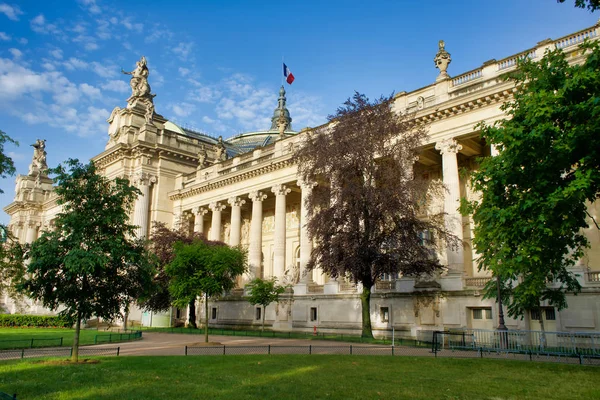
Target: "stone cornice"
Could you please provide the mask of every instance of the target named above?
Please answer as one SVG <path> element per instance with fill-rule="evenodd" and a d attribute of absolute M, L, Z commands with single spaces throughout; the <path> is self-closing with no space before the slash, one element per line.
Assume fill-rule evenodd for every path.
<path fill-rule="evenodd" d="M 198 159 L 196 155 L 186 151 L 182 151 L 160 144 L 154 144 L 141 141 L 137 141 L 130 145 L 121 143 L 92 158 L 98 168 L 103 168 L 125 157 L 134 158 L 145 156 L 152 158 L 156 156 L 178 162 L 182 161 L 188 163 L 192 168 L 197 165 Z"/>
<path fill-rule="evenodd" d="M 232 173 L 228 176 L 219 177 L 216 181 L 198 184 L 191 187 L 182 189 L 169 193 L 169 198 L 172 200 L 179 200 L 190 197 L 238 182 L 246 180 L 267 173 L 282 169 L 292 164 L 291 155 L 287 155 L 278 160 L 271 160 L 267 163 L 262 165 L 257 165 L 255 169 L 250 170 L 246 169 L 237 173 Z"/>

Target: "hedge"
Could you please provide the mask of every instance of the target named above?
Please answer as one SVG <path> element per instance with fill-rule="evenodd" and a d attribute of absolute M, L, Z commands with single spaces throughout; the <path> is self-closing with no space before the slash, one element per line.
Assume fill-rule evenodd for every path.
<path fill-rule="evenodd" d="M 73 325 L 63 317 L 55 316 L 24 315 L 11 314 L 0 314 L 0 327 L 58 327 L 69 328 Z"/>

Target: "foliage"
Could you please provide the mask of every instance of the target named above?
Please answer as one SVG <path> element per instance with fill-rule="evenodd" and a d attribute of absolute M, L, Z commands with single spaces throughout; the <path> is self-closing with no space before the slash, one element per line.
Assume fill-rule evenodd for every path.
<path fill-rule="evenodd" d="M 246 253 L 239 248 L 232 248 L 220 242 L 211 242 L 196 238 L 192 243 L 187 244 L 182 242 L 176 243 L 174 247 L 174 259 L 167 265 L 165 270 L 170 279 L 169 289 L 175 305 L 179 307 L 185 307 L 203 294 L 205 298 L 205 315 L 206 319 L 205 328 L 206 341 L 208 341 L 208 298 L 217 296 L 234 288 L 236 283 L 236 278 L 246 272 Z"/>
<path fill-rule="evenodd" d="M 264 330 L 265 310 L 268 305 L 274 302 L 278 302 L 279 295 L 285 292 L 285 286 L 277 285 L 277 277 L 272 277 L 274 278 L 266 280 L 258 278 L 251 281 L 249 285 L 249 289 L 250 295 L 248 299 L 249 303 L 253 305 L 260 305 L 263 307 L 262 312 L 262 330 Z"/>
<path fill-rule="evenodd" d="M 0 244 L 0 296 L 7 296 L 15 301 L 21 300 L 23 296 L 17 289 L 25 274 L 24 257 L 24 253 L 27 249 L 27 245 L 21 245 L 10 233 L 6 228 L 7 238 L 7 242 Z M 0 226 L 0 229 L 5 228 Z"/>
<path fill-rule="evenodd" d="M 61 361 L 17 360 L 3 361 L 0 382 L 3 391 L 18 394 L 18 399 L 40 400 L 49 398 L 110 400 L 125 398 L 129 400 L 162 400 L 166 398 L 193 400 L 208 399 L 215 400 L 246 399 L 409 399 L 418 400 L 441 399 L 486 399 L 495 398 L 532 400 L 597 399 L 600 395 L 597 381 L 598 373 L 596 368 L 554 363 L 539 363 L 505 360 L 416 357 L 313 355 L 229 355 L 221 357 L 197 357 L 183 359 L 179 356 L 102 357 L 98 363 L 85 365 L 56 365 Z"/>
<path fill-rule="evenodd" d="M 491 270 L 504 284 L 503 300 L 508 302 L 508 313 L 514 317 L 523 316 L 526 310 L 535 309 L 543 300 L 560 309 L 567 307 L 565 292 L 577 292 L 581 288 L 570 269 L 583 255 L 589 240 L 582 231 L 595 222 L 588 213 L 588 203 L 597 199 L 600 192 L 600 83 L 600 45 L 585 43 L 582 47 L 588 54 L 584 64 L 571 66 L 561 50 L 548 51 L 540 62 L 523 61 L 512 78 L 516 85 L 515 99 L 502 107 L 509 117 L 492 126 L 482 126 L 482 136 L 499 150 L 499 156 L 482 159 L 480 169 L 472 175 L 473 188 L 482 193 L 482 200 L 463 204 L 463 213 L 472 213 L 475 224 L 474 246 L 480 255 L 479 268 Z M 487 288 L 487 297 L 496 297 L 494 283 Z"/>
<path fill-rule="evenodd" d="M 24 293 L 33 299 L 41 300 L 44 306 L 54 310 L 64 307 L 60 314 L 76 324 L 74 347 L 78 349 L 78 336 L 81 320 L 96 316 L 110 321 L 120 315 L 120 310 L 127 307 L 131 301 L 139 295 L 142 287 L 149 282 L 153 270 L 150 256 L 141 241 L 133 241 L 135 227 L 129 224 L 129 213 L 139 192 L 128 180 L 120 178 L 111 181 L 97 173 L 93 163 L 82 165 L 76 160 L 68 160 L 65 166 L 60 165 L 51 171 L 55 176 L 57 204 L 63 208 L 55 220 L 56 228 L 53 232 L 45 232 L 32 244 L 27 256 L 30 260 L 27 270 L 27 277 L 21 286 Z M 77 360 L 78 352 L 74 350 L 72 359 Z"/>
<path fill-rule="evenodd" d="M 433 273 L 443 267 L 432 255 L 432 248 L 444 241 L 455 247 L 457 240 L 445 229 L 441 213 L 420 219 L 433 194 L 441 194 L 442 187 L 420 179 L 420 174 L 413 174 L 413 164 L 418 154 L 418 149 L 426 137 L 425 129 L 406 116 L 393 112 L 393 97 L 384 98 L 371 102 L 362 94 L 356 93 L 330 118 L 330 124 L 309 134 L 303 146 L 295 155 L 302 181 L 317 184 L 308 197 L 309 220 L 306 227 L 315 243 L 308 269 L 320 268 L 331 277 L 346 277 L 363 285 L 362 300 L 362 316 L 363 336 L 372 337 L 369 308 L 371 288 L 382 274 L 424 275 Z M 420 237 L 424 231 L 429 231 L 437 240 L 424 240 Z"/>
<path fill-rule="evenodd" d="M 152 231 L 149 240 L 151 251 L 157 256 L 158 260 L 157 270 L 150 290 L 138 300 L 141 308 L 157 312 L 167 311 L 172 305 L 172 300 L 169 288 L 170 279 L 165 271 L 165 267 L 174 259 L 174 245 L 178 242 L 190 244 L 196 239 L 204 239 L 203 234 L 192 232 L 182 225 L 180 229 L 169 229 L 164 223 L 158 222 L 154 222 Z M 189 302 L 189 320 L 191 325 L 196 328 L 195 301 Z"/>
<path fill-rule="evenodd" d="M 575 7 L 582 8 L 586 8 L 591 12 L 595 11 L 599 9 L 600 9 L 600 0 L 575 0 Z M 557 0 L 558 2 L 563 3 L 567 0 Z"/>
<path fill-rule="evenodd" d="M 0 327 L 60 327 L 67 328 L 72 326 L 72 324 L 68 319 L 63 316 L 52 316 L 30 315 L 8 314 L 0 314 Z"/>
<path fill-rule="evenodd" d="M 8 142 L 14 144 L 18 146 L 20 144 L 13 139 L 0 129 L 0 177 L 5 178 L 8 176 L 13 176 L 16 172 L 13 160 L 7 155 L 5 153 L 4 145 Z M 0 193 L 4 193 L 3 192 L 0 188 Z"/>

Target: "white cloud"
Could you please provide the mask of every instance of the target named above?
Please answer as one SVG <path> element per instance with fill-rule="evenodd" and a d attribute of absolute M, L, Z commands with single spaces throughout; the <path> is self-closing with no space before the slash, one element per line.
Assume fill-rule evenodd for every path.
<path fill-rule="evenodd" d="M 84 48 L 85 50 L 90 51 L 97 50 L 99 46 L 98 45 L 95 38 L 91 36 L 85 35 L 79 35 L 72 39 L 73 42 L 81 44 Z"/>
<path fill-rule="evenodd" d="M 181 67 L 178 68 L 178 69 L 180 76 L 185 77 L 191 73 L 190 69 Z M 1 39 L 1 35 L 0 37 Z"/>
<path fill-rule="evenodd" d="M 19 44 L 25 45 L 28 44 L 28 40 L 25 38 L 21 38 L 17 39 L 17 41 Z"/>
<path fill-rule="evenodd" d="M 184 102 L 180 103 L 174 104 L 171 104 L 169 107 L 177 117 L 186 117 L 190 115 L 195 109 L 195 106 L 192 104 Z"/>
<path fill-rule="evenodd" d="M 11 151 L 7 153 L 8 156 L 15 161 L 22 160 L 23 160 L 27 157 L 24 154 L 20 153 L 16 153 L 12 151 Z"/>
<path fill-rule="evenodd" d="M 79 23 L 70 29 L 71 31 L 76 33 L 81 34 L 85 33 L 87 30 L 83 23 Z"/>
<path fill-rule="evenodd" d="M 64 66 L 69 70 L 75 70 L 79 69 L 80 70 L 87 69 L 88 67 L 88 63 L 80 59 L 73 57 L 72 57 L 68 60 L 64 62 Z M 61 54 L 62 56 L 62 51 Z"/>
<path fill-rule="evenodd" d="M 10 41 L 11 39 L 11 37 L 4 32 L 0 32 L 0 40 L 5 41 Z"/>
<path fill-rule="evenodd" d="M 92 71 L 102 78 L 109 78 L 114 77 L 118 75 L 118 68 L 112 64 L 109 64 L 109 65 L 97 62 L 93 62 L 91 63 L 92 67 Z"/>
<path fill-rule="evenodd" d="M 43 34 L 61 34 L 61 30 L 54 24 L 51 24 L 47 22 L 43 14 L 40 14 L 30 21 L 31 29 L 35 32 Z"/>
<path fill-rule="evenodd" d="M 143 29 L 143 24 L 139 23 L 135 23 L 131 21 L 131 18 L 125 18 L 125 19 L 121 21 L 122 25 L 127 29 L 131 31 L 134 31 L 138 33 L 141 33 Z"/>
<path fill-rule="evenodd" d="M 99 98 L 101 97 L 101 93 L 100 89 L 86 83 L 84 83 L 79 85 L 80 92 L 90 98 Z"/>
<path fill-rule="evenodd" d="M 163 38 L 166 39 L 170 39 L 174 36 L 172 32 L 169 30 L 157 24 L 156 24 L 152 27 L 150 34 L 146 36 L 145 40 L 147 43 L 151 43 Z"/>
<path fill-rule="evenodd" d="M 92 14 L 100 14 L 102 11 L 100 7 L 96 4 L 96 0 L 79 0 L 79 3 Z"/>
<path fill-rule="evenodd" d="M 194 42 L 181 42 L 171 51 L 177 55 L 183 60 L 187 60 L 187 59 L 191 52 L 194 46 Z"/>
<path fill-rule="evenodd" d="M 130 87 L 125 81 L 121 80 L 110 80 L 100 86 L 102 89 L 115 92 L 123 93 L 127 93 L 131 91 Z"/>
<path fill-rule="evenodd" d="M 50 71 L 52 71 L 56 69 L 56 66 L 53 64 L 49 62 L 44 62 L 43 64 L 42 62 L 42 67 L 47 70 Z"/>
<path fill-rule="evenodd" d="M 23 53 L 18 49 L 14 48 L 10 48 L 9 51 L 12 55 L 14 59 L 18 59 L 22 57 Z"/>
<path fill-rule="evenodd" d="M 12 6 L 6 3 L 0 3 L 0 13 L 2 13 L 6 15 L 10 20 L 17 21 L 19 20 L 19 15 L 22 15 L 23 13 L 18 6 L 14 5 Z"/>
<path fill-rule="evenodd" d="M 60 49 L 57 49 L 50 51 L 50 55 L 57 59 L 62 59 L 63 57 L 63 51 Z"/>
<path fill-rule="evenodd" d="M 42 74 L 38 74 L 28 69 L 17 64 L 13 61 L 8 59 L 0 58 L 0 99 L 15 99 L 23 95 L 30 93 L 34 93 L 42 91 L 49 91 L 51 86 L 47 75 Z"/>
<path fill-rule="evenodd" d="M 202 119 L 203 122 L 209 124 L 213 124 L 217 121 L 207 116 L 204 116 Z"/>

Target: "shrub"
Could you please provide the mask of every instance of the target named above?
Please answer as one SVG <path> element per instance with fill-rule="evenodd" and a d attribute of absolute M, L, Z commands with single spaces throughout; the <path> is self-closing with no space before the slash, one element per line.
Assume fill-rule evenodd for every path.
<path fill-rule="evenodd" d="M 68 328 L 73 325 L 63 317 L 57 316 L 22 315 L 14 314 L 0 314 L 0 327 L 57 327 Z"/>

